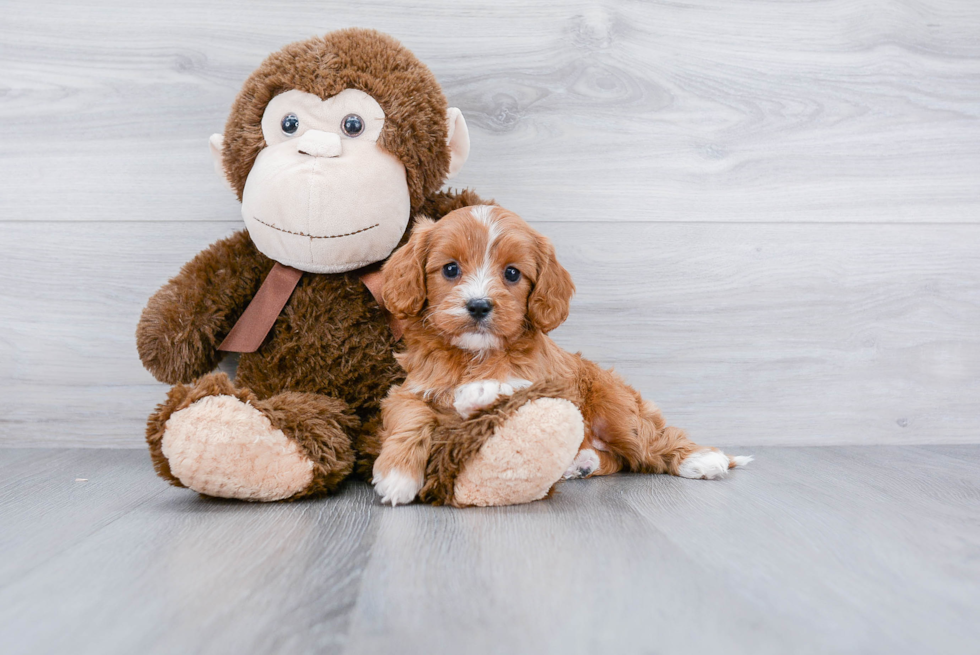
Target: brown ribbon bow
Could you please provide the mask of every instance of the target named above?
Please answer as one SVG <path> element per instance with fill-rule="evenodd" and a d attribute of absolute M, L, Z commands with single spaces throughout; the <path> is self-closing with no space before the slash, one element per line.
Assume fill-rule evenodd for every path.
<path fill-rule="evenodd" d="M 218 347 L 219 351 L 246 353 L 255 352 L 262 344 L 302 277 L 303 271 L 282 264 L 276 263 L 245 310 L 226 337 Z M 396 341 L 400 340 L 403 332 L 401 323 L 388 312 L 384 305 L 381 293 L 383 277 L 379 269 L 375 268 L 359 274 L 360 279 L 375 299 L 387 319 L 392 333 Z"/>

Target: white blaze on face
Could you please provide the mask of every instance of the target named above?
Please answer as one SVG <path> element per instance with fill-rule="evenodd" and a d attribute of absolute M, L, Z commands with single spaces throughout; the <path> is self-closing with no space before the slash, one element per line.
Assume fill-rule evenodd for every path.
<path fill-rule="evenodd" d="M 481 223 L 486 229 L 486 244 L 482 260 L 475 270 L 465 275 L 456 292 L 461 296 L 463 307 L 469 300 L 488 298 L 491 294 L 491 287 L 498 275 L 497 266 L 492 257 L 492 247 L 501 234 L 497 221 L 493 216 L 493 205 L 479 205 L 472 208 L 471 215 Z"/>
<path fill-rule="evenodd" d="M 497 221 L 493 216 L 493 207 L 488 205 L 478 205 L 471 210 L 471 215 L 479 221 L 486 229 L 486 244 L 482 259 L 475 270 L 469 273 L 464 273 L 463 279 L 455 291 L 460 300 L 460 305 L 452 311 L 461 316 L 467 315 L 466 303 L 471 300 L 488 298 L 492 299 L 492 287 L 499 275 L 498 266 L 492 256 L 492 248 L 501 233 Z M 478 352 L 501 348 L 501 341 L 499 337 L 482 328 L 456 336 L 452 342 L 454 346 L 467 350 Z M 491 314 L 488 321 L 488 326 L 492 326 L 493 318 Z"/>
<path fill-rule="evenodd" d="M 333 273 L 353 270 L 388 257 L 403 235 L 410 216 L 410 198 L 404 164 L 377 144 L 386 118 L 382 108 L 371 96 L 359 90 L 348 89 L 326 100 L 294 89 L 272 98 L 262 117 L 262 132 L 267 146 L 258 154 L 243 191 L 242 214 L 249 233 L 258 250 L 276 261 L 312 273 Z M 344 133 L 345 118 L 352 115 L 358 117 L 364 129 L 358 134 Z M 294 116 L 295 120 L 288 123 L 293 133 L 283 132 L 283 118 Z"/>

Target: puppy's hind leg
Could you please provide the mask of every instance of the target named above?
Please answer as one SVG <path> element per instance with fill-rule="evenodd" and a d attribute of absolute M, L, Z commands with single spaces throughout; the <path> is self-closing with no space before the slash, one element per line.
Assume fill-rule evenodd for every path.
<path fill-rule="evenodd" d="M 670 474 L 691 479 L 717 479 L 725 477 L 731 468 L 747 465 L 754 459 L 750 456 L 729 456 L 715 448 L 701 446 L 690 440 L 682 429 L 666 425 L 658 408 L 648 401 L 642 401 L 639 418 L 638 433 L 641 451 L 639 470 L 644 471 Z"/>
<path fill-rule="evenodd" d="M 601 463 L 599 452 L 591 448 L 581 448 L 575 458 L 563 474 L 562 479 L 566 480 L 590 477 L 600 469 Z"/>
<path fill-rule="evenodd" d="M 715 448 L 705 448 L 691 454 L 681 462 L 676 475 L 692 479 L 717 479 L 726 476 L 730 468 L 743 467 L 754 460 L 752 456 L 729 456 Z"/>

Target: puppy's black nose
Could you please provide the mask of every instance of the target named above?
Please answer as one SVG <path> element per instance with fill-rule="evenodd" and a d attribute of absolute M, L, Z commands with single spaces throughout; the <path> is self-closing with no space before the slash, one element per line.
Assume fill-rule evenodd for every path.
<path fill-rule="evenodd" d="M 481 320 L 485 318 L 489 315 L 493 308 L 493 304 L 488 298 L 481 298 L 479 299 L 472 299 L 467 302 L 466 307 L 467 310 L 473 319 L 477 320 Z"/>

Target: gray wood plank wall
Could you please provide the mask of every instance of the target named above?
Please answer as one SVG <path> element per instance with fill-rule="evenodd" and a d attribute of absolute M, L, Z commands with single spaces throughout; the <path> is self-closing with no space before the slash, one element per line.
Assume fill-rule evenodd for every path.
<path fill-rule="evenodd" d="M 291 41 L 349 25 L 369 26 L 393 33 L 430 65 L 471 127 L 472 157 L 457 181 L 515 210 L 553 238 L 579 289 L 570 321 L 555 334 L 560 343 L 619 370 L 701 442 L 723 445 L 977 442 L 980 429 L 980 4 L 972 0 L 893 0 L 625 2 L 231 2 L 73 2 L 4 2 L 0 24 L 0 445 L 140 446 L 144 418 L 166 390 L 142 369 L 135 352 L 133 330 L 145 299 L 202 247 L 240 227 L 238 204 L 212 172 L 206 138 L 221 128 L 238 86 L 266 54 Z"/>

